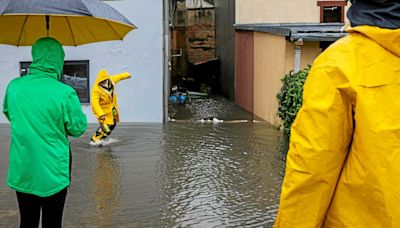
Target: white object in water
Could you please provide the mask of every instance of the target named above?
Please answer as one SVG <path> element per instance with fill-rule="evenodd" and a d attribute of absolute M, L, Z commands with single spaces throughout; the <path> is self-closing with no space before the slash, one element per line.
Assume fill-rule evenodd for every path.
<path fill-rule="evenodd" d="M 99 141 L 93 142 L 95 141 L 90 141 L 89 144 L 90 146 L 99 147 L 97 146 L 102 146 L 102 143 L 100 139 Z"/>
<path fill-rule="evenodd" d="M 224 120 L 220 120 L 216 118 L 213 118 L 212 122 L 215 123 L 222 123 L 223 121 Z"/>
<path fill-rule="evenodd" d="M 119 141 L 120 140 L 116 139 L 110 137 L 104 140 L 100 140 L 96 142 L 90 141 L 90 143 L 88 143 L 92 146 L 98 147 L 105 146 L 115 143 Z"/>
<path fill-rule="evenodd" d="M 113 138 L 109 137 L 105 140 L 103 140 L 103 145 L 109 145 L 117 142 L 120 140 Z"/>

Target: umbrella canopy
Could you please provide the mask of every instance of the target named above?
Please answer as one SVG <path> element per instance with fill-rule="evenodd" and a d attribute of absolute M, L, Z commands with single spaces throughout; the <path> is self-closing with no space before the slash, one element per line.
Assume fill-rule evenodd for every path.
<path fill-rule="evenodd" d="M 122 40 L 128 32 L 129 32 L 137 27 L 112 7 L 98 0 L 0 0 L 0 43 L 19 46 L 30 46 L 39 38 L 48 36 L 56 39 L 65 46 L 75 46 L 95 42 L 113 40 Z"/>

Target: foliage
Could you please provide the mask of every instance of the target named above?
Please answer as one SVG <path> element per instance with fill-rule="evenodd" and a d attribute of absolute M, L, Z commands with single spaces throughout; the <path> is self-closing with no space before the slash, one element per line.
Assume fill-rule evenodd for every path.
<path fill-rule="evenodd" d="M 300 71 L 296 73 L 292 71 L 288 74 L 284 76 L 281 80 L 283 84 L 280 91 L 277 95 L 278 105 L 279 103 L 278 110 L 278 115 L 283 122 L 284 132 L 286 136 L 290 136 L 290 129 L 299 110 L 302 105 L 303 96 L 303 89 L 304 83 L 308 75 L 309 71 L 311 67 L 309 64 L 307 67 Z"/>

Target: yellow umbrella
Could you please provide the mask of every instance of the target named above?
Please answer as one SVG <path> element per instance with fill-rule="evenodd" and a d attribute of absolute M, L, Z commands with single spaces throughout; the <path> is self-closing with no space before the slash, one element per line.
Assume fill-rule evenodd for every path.
<path fill-rule="evenodd" d="M 129 32 L 137 27 L 112 7 L 98 0 L 0 0 L 0 43 L 19 46 L 30 46 L 39 38 L 47 36 L 53 37 L 66 46 L 74 46 L 101 41 L 116 40 L 122 40 L 128 32 Z"/>

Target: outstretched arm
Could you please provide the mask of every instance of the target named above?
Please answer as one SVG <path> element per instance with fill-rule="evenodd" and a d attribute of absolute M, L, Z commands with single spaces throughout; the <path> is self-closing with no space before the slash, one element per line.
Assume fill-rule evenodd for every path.
<path fill-rule="evenodd" d="M 121 73 L 116 75 L 110 76 L 111 79 L 116 85 L 119 81 L 131 78 L 131 74 L 127 72 L 123 72 L 125 73 Z"/>

